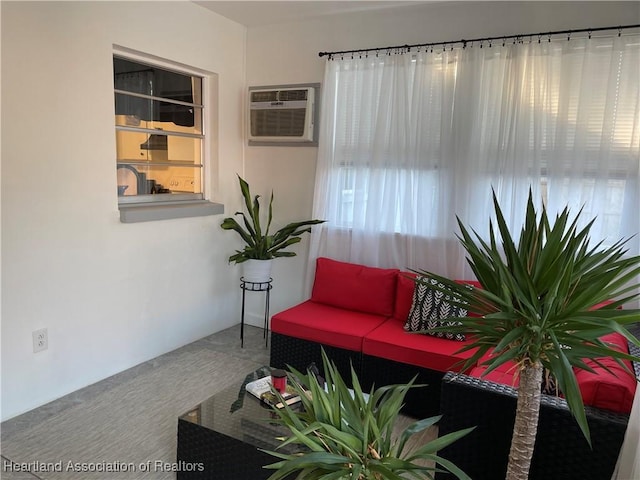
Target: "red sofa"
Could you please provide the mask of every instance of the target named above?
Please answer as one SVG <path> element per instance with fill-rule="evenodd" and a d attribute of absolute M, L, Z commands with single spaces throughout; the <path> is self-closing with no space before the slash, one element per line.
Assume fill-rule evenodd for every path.
<path fill-rule="evenodd" d="M 347 381 L 350 377 L 350 368 L 353 367 L 365 388 L 396 383 L 406 383 L 417 374 L 417 383 L 428 385 L 423 388 L 412 389 L 407 396 L 405 410 L 407 414 L 418 417 L 440 414 L 441 381 L 447 371 L 460 372 L 461 363 L 472 355 L 472 351 L 457 353 L 470 340 L 458 341 L 404 331 L 404 326 L 411 308 L 415 285 L 412 274 L 395 269 L 384 269 L 337 261 L 327 258 L 318 258 L 311 299 L 273 315 L 271 321 L 271 366 L 284 369 L 289 365 L 303 372 L 312 361 L 321 366 L 321 348 L 325 349 Z M 621 371 L 618 365 L 607 360 L 611 373 L 596 367 L 597 373 L 582 371 L 576 373 L 586 405 L 628 414 L 635 391 L 635 379 Z M 508 372 L 509 365 L 505 365 L 486 379 L 515 387 L 512 372 Z M 479 365 L 464 373 L 480 379 L 485 368 Z M 608 339 L 628 351 L 625 339 L 617 334 Z M 458 280 L 478 286 L 474 281 Z"/>
<path fill-rule="evenodd" d="M 312 361 L 321 366 L 321 348 L 325 349 L 345 379 L 349 379 L 352 365 L 364 387 L 407 382 L 417 374 L 417 382 L 427 387 L 412 389 L 407 396 L 404 413 L 420 418 L 440 414 L 439 431 L 444 434 L 472 426 L 478 426 L 473 432 L 441 452 L 444 457 L 454 462 L 475 480 L 491 480 L 504 477 L 515 413 L 516 383 L 507 365 L 482 379 L 484 367 L 478 364 L 467 372 L 459 372 L 459 363 L 472 353 L 455 353 L 466 343 L 427 335 L 406 332 L 403 327 L 411 307 L 415 284 L 409 273 L 393 269 L 382 269 L 318 258 L 311 299 L 272 316 L 271 366 L 285 368 L 290 365 L 303 372 Z M 582 371 L 576 372 L 585 404 L 594 449 L 588 446 L 563 398 L 543 394 L 536 446 L 532 467 L 532 478 L 557 478 L 581 480 L 610 478 L 624 437 L 636 381 L 616 365 L 605 360 L 612 373 L 596 367 L 597 373 Z M 640 350 L 616 334 L 606 339 L 637 356 Z M 633 363 L 636 375 L 640 377 L 640 364 Z M 450 478 L 442 473 L 437 478 Z"/>
<path fill-rule="evenodd" d="M 414 288 L 413 274 L 395 269 L 383 269 L 319 258 L 317 264 L 311 299 L 274 315 L 271 319 L 271 366 L 284 369 L 288 365 L 303 371 L 312 361 L 321 366 L 320 347 L 325 349 L 345 379 L 350 379 L 350 366 L 354 368 L 363 386 L 368 389 L 372 384 L 381 385 L 407 382 L 417 374 L 417 383 L 428 386 L 410 391 L 406 400 L 405 413 L 419 417 L 439 413 L 440 381 L 447 371 L 459 371 L 459 362 L 469 357 L 472 352 L 456 353 L 465 343 L 432 336 L 406 332 L 403 327 L 412 304 Z"/>

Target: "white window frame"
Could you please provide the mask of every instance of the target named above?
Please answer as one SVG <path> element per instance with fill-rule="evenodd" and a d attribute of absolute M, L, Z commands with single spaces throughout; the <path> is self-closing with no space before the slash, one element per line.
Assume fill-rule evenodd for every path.
<path fill-rule="evenodd" d="M 210 184 L 208 180 L 209 170 L 211 163 L 211 139 L 217 137 L 211 128 L 209 120 L 211 116 L 210 108 L 215 108 L 218 102 L 212 101 L 215 94 L 211 89 L 212 85 L 217 85 L 212 73 L 155 56 L 136 51 L 128 48 L 114 45 L 111 58 L 111 63 L 117 57 L 186 75 L 201 77 L 202 134 L 188 137 L 201 137 L 201 159 L 199 165 L 194 164 L 195 168 L 200 168 L 201 193 L 168 195 L 145 195 L 128 197 L 118 196 L 118 206 L 120 213 L 120 222 L 129 223 L 220 214 L 224 212 L 224 205 L 206 200 Z M 119 127 L 114 125 L 114 132 L 127 130 L 127 127 Z M 113 92 L 114 96 L 118 92 L 114 84 Z"/>

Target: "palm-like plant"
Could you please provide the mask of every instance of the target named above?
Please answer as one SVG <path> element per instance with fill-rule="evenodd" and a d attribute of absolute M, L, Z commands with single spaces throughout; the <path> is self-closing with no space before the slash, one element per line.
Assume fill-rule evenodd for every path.
<path fill-rule="evenodd" d="M 264 467 L 276 470 L 268 480 L 280 480 L 297 471 L 297 479 L 311 480 L 315 479 L 392 480 L 433 478 L 435 472 L 444 468 L 463 480 L 470 478 L 449 461 L 438 456 L 436 452 L 470 432 L 471 428 L 452 433 L 417 447 L 407 449 L 407 443 L 411 436 L 423 431 L 436 423 L 441 417 L 433 417 L 417 421 L 409 426 L 396 436 L 393 431 L 407 391 L 414 387 L 413 383 L 381 387 L 367 394 L 363 393 L 356 374 L 351 370 L 353 390 L 349 390 L 333 363 L 329 362 L 323 350 L 323 362 L 327 388 L 320 386 L 316 377 L 310 373 L 304 375 L 294 369 L 289 376 L 289 382 L 301 397 L 302 409 L 296 409 L 286 406 L 281 409 L 274 408 L 279 422 L 291 430 L 291 436 L 280 445 L 297 444 L 307 448 L 303 453 L 288 454 L 277 451 L 265 451 L 282 460 Z"/>
<path fill-rule="evenodd" d="M 323 223 L 325 220 L 312 220 L 290 223 L 272 234 L 269 234 L 273 213 L 273 191 L 269 203 L 266 229 L 263 233 L 260 218 L 260 211 L 259 194 L 252 198 L 249 185 L 245 180 L 238 176 L 241 191 L 248 215 L 240 211 L 234 214 L 242 216 L 244 227 L 232 217 L 225 218 L 221 225 L 222 229 L 236 231 L 245 243 L 245 247 L 229 257 L 229 262 L 241 263 L 250 259 L 261 260 L 267 260 L 278 257 L 289 257 L 296 256 L 295 252 L 283 250 L 290 246 L 300 242 L 302 233 L 311 231 L 310 225 Z"/>
<path fill-rule="evenodd" d="M 493 197 L 500 243 L 491 222 L 488 242 L 475 232 L 471 235 L 458 218 L 461 234 L 459 238 L 468 255 L 468 261 L 483 289 L 464 286 L 430 272 L 418 271 L 438 280 L 453 297 L 468 304 L 468 309 L 482 316 L 460 318 L 461 325 L 447 330 L 467 332 L 472 342 L 462 350 L 476 350 L 463 368 L 469 367 L 490 352 L 486 373 L 509 361 L 515 362 L 520 378 L 515 422 L 507 472 L 507 480 L 527 479 L 537 430 L 543 368 L 554 375 L 572 413 L 589 443 L 590 438 L 582 399 L 572 367 L 593 371 L 583 360 L 612 357 L 624 366 L 621 359 L 640 360 L 613 348 L 599 339 L 606 333 L 618 332 L 635 344 L 640 343 L 624 326 L 640 320 L 640 310 L 624 310 L 617 308 L 637 297 L 638 285 L 633 285 L 634 278 L 640 273 L 640 257 L 627 257 L 623 239 L 609 247 L 599 244 L 590 247 L 589 233 L 593 220 L 580 230 L 577 225 L 579 214 L 572 220 L 566 207 L 551 226 L 544 207 L 538 220 L 530 191 L 524 225 L 517 246 L 510 234 L 495 195 Z M 613 299 L 611 303 L 597 309 L 593 307 Z"/>

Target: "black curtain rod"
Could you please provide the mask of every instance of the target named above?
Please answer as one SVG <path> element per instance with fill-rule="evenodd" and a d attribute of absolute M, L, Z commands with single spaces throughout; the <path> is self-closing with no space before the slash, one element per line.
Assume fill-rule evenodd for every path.
<path fill-rule="evenodd" d="M 319 57 L 359 53 L 386 51 L 396 49 L 404 49 L 408 51 L 413 48 L 423 47 L 440 46 L 455 44 L 462 44 L 463 48 L 469 43 L 499 40 L 518 39 L 528 37 L 539 37 L 565 34 L 570 35 L 574 33 L 589 33 L 589 37 L 592 32 L 611 30 L 618 30 L 618 35 L 620 35 L 622 29 L 640 28 L 640 24 L 634 25 L 625 25 L 609 27 L 603 27 L 579 29 L 523 34 L 492 37 L 477 38 L 468 40 L 464 39 L 453 41 L 436 42 L 420 44 L 391 46 L 375 48 L 362 49 L 328 52 L 319 52 Z"/>

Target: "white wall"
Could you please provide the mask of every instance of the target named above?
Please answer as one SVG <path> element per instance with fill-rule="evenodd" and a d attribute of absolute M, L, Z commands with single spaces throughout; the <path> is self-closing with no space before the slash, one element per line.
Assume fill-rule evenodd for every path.
<path fill-rule="evenodd" d="M 300 22 L 248 28 L 247 41 L 247 82 L 248 86 L 322 82 L 325 59 L 318 56 L 319 51 L 335 51 L 454 40 L 537 32 L 640 23 L 640 7 L 638 2 L 461 2 L 452 1 L 341 15 Z M 275 190 L 277 203 L 275 213 L 282 223 L 311 217 L 317 149 L 312 147 L 245 147 L 246 177 L 255 189 L 267 193 L 271 187 Z M 301 301 L 305 296 L 301 280 L 304 275 L 308 239 L 297 250 L 302 254 L 294 258 L 278 260 L 274 268 L 274 289 L 272 293 L 272 313 Z"/>
<path fill-rule="evenodd" d="M 240 207 L 235 189 L 220 187 L 233 184 L 236 171 L 242 171 L 242 105 L 245 88 L 245 28 L 190 2 L 2 2 L 2 326 L 2 420 L 9 418 L 144 361 L 238 322 L 239 298 L 237 271 L 225 260 L 236 244 L 232 236 L 218 228 L 223 216 L 215 216 L 132 224 L 120 224 L 117 204 L 112 66 L 113 44 L 123 46 L 218 74 L 219 84 L 219 142 L 211 144 L 215 160 L 206 177 L 212 185 L 212 200 L 224 203 L 229 212 Z M 49 334 L 49 350 L 33 354 L 31 332 L 46 327 Z"/>

